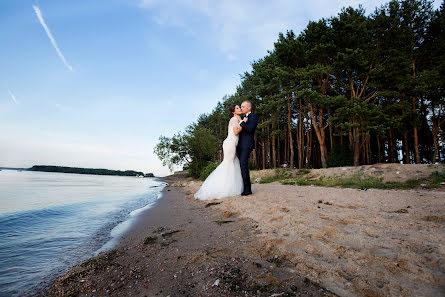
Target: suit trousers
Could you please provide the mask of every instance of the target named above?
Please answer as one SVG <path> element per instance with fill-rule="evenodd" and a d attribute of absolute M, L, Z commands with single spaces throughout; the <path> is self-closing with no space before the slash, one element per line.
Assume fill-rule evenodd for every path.
<path fill-rule="evenodd" d="M 241 173 L 243 181 L 244 189 L 243 193 L 251 193 L 251 186 L 249 170 L 248 166 L 248 162 L 250 155 L 250 154 L 253 149 L 249 148 L 238 148 L 238 157 L 239 157 Z"/>

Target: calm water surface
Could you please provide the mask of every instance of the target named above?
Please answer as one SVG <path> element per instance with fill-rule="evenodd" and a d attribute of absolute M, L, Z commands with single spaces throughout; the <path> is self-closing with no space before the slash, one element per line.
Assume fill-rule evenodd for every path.
<path fill-rule="evenodd" d="M 62 273 L 72 266 L 102 251 L 113 247 L 119 237 L 131 224 L 134 219 L 141 210 L 149 208 L 160 198 L 164 183 L 148 178 L 88 175 L 7 170 L 1 170 L 0 175 L 0 296 L 19 296 L 30 293 L 47 285 L 55 275 Z"/>

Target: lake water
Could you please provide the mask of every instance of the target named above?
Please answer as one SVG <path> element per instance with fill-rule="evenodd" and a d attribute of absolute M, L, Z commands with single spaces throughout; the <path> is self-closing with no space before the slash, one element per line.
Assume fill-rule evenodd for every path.
<path fill-rule="evenodd" d="M 70 267 L 102 251 L 114 247 L 121 233 L 125 232 L 140 212 L 153 206 L 160 197 L 165 183 L 148 178 L 90 175 L 8 170 L 2 169 L 0 173 L 0 296 L 22 296 L 44 287 L 57 275 L 64 272 Z"/>

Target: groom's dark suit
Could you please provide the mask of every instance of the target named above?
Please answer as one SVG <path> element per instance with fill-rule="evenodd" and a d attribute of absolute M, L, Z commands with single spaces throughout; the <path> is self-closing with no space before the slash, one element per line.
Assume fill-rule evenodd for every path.
<path fill-rule="evenodd" d="M 250 154 L 254 147 L 254 133 L 258 123 L 258 118 L 255 114 L 251 113 L 246 117 L 248 118 L 247 122 L 241 122 L 242 130 L 239 135 L 239 143 L 238 141 L 237 151 L 240 163 L 241 170 L 241 174 L 243 179 L 244 189 L 243 194 L 251 194 L 251 187 L 250 176 L 248 166 L 248 162 Z"/>

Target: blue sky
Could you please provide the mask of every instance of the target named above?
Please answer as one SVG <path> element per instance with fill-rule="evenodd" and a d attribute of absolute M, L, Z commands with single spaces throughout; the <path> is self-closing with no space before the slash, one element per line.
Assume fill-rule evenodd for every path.
<path fill-rule="evenodd" d="M 201 114 L 210 112 L 224 95 L 233 93 L 240 82 L 239 75 L 250 69 L 250 62 L 265 56 L 280 33 L 292 28 L 298 35 L 309 21 L 336 15 L 343 6 L 363 4 L 368 13 L 387 1 L 325 0 L 301 1 L 296 0 L 258 1 L 232 0 L 221 1 L 191 0 L 178 1 L 136 0 L 87 0 L 16 1 L 0 0 L 0 161 L 0 166 L 27 167 L 37 164 L 102 168 L 151 172 L 161 177 L 169 173 L 152 152 L 160 135 L 169 136 L 181 131 Z M 441 1 L 435 1 L 435 7 L 439 7 Z"/>

